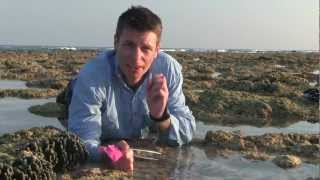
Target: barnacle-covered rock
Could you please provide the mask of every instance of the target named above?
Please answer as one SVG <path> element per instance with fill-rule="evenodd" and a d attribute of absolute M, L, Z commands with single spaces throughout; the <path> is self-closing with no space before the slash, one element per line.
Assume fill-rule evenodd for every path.
<path fill-rule="evenodd" d="M 301 165 L 301 159 L 299 157 L 291 155 L 280 155 L 278 156 L 274 159 L 273 160 L 274 163 L 278 166 L 282 168 L 293 168 L 298 166 Z"/>
<path fill-rule="evenodd" d="M 5 134 L 0 137 L 0 179 L 52 179 L 55 175 L 56 172 L 62 172 L 76 168 L 77 166 L 86 161 L 88 154 L 84 146 L 76 135 L 61 130 L 53 127 L 46 127 L 44 128 L 33 128 L 19 131 L 12 134 Z"/>

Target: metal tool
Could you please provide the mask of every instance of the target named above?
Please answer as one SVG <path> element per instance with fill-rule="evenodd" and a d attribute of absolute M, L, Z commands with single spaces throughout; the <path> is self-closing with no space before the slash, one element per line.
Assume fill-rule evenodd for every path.
<path fill-rule="evenodd" d="M 159 156 L 162 154 L 160 152 L 149 150 L 143 149 L 131 148 L 134 152 L 141 153 L 143 153 L 147 155 L 145 156 L 138 154 L 134 154 L 134 157 L 141 159 L 148 160 L 160 160 L 157 158 L 153 157 L 149 157 L 148 154 L 150 155 L 154 155 Z"/>

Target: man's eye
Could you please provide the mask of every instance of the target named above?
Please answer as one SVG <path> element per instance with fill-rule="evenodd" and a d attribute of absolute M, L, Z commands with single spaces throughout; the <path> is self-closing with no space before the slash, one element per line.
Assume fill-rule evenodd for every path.
<path fill-rule="evenodd" d="M 143 46 L 142 51 L 147 52 L 151 51 L 152 49 L 149 47 L 144 47 Z"/>
<path fill-rule="evenodd" d="M 124 43 L 123 46 L 131 48 L 135 47 L 134 46 L 134 44 L 132 43 Z"/>

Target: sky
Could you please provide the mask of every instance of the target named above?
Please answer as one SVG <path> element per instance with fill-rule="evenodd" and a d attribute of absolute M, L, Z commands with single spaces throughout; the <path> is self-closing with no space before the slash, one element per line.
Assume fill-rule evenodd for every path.
<path fill-rule="evenodd" d="M 162 19 L 164 31 L 161 44 L 161 48 L 196 48 L 219 49 L 266 49 L 319 50 L 319 0 L 198 0 L 157 0 L 120 0 L 116 1 L 96 0 L 0 0 L 0 45 L 42 45 L 75 46 L 113 47 L 113 37 L 117 20 L 120 14 L 126 10 L 132 5 L 142 5 L 152 10 Z"/>

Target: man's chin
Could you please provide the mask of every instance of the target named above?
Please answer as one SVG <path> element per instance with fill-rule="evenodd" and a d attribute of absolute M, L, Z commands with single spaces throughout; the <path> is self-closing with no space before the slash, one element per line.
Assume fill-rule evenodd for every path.
<path fill-rule="evenodd" d="M 139 84 L 140 80 L 140 78 L 138 79 L 137 77 L 136 79 L 132 79 L 129 83 L 130 86 L 135 86 Z"/>

